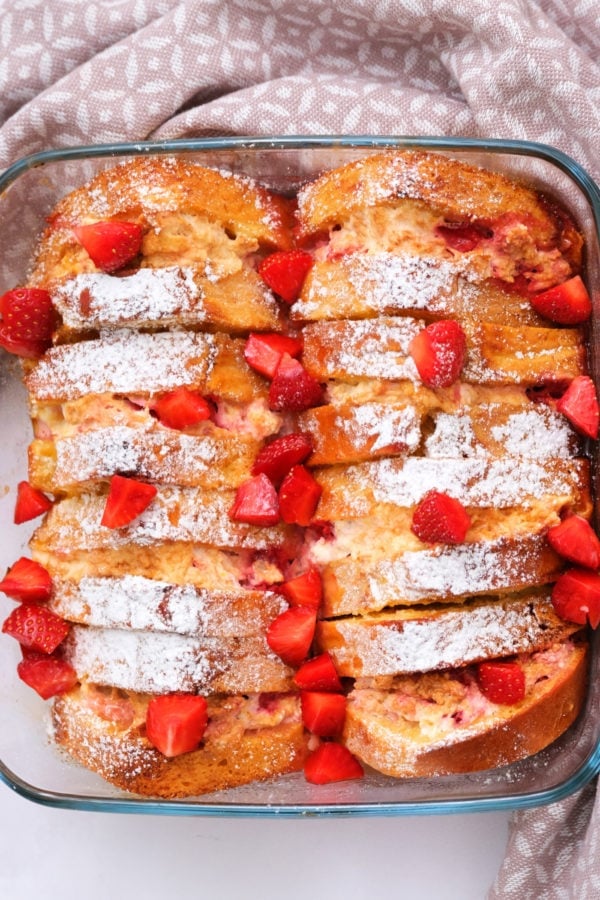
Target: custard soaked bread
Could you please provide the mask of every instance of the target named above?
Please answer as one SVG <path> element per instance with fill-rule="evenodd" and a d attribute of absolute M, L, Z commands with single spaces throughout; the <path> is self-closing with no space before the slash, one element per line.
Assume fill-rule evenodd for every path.
<path fill-rule="evenodd" d="M 428 776 L 504 765 L 544 748 L 566 730 L 581 710 L 585 696 L 588 614 L 566 588 L 582 570 L 591 625 L 599 624 L 593 600 L 600 545 L 588 524 L 592 509 L 586 439 L 597 437 L 598 405 L 586 368 L 585 326 L 591 303 L 581 277 L 583 239 L 567 211 L 526 185 L 438 154 L 406 151 L 372 154 L 306 183 L 295 198 L 283 198 L 248 179 L 174 159 L 136 159 L 101 173 L 58 204 L 41 239 L 25 295 L 44 305 L 49 331 L 25 354 L 24 373 L 34 434 L 29 449 L 29 500 L 44 517 L 30 542 L 33 560 L 18 561 L 0 586 L 22 604 L 3 628 L 38 656 L 20 663 L 19 675 L 53 703 L 54 737 L 73 757 L 120 788 L 156 797 L 191 796 L 303 769 L 309 782 L 359 777 L 363 763 L 393 777 Z"/>

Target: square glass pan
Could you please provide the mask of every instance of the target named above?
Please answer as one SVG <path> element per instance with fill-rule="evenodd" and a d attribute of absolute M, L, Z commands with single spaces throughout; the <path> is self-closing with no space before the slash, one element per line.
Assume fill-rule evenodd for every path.
<path fill-rule="evenodd" d="M 199 815 L 274 816 L 396 815 L 415 813 L 442 813 L 530 807 L 557 800 L 581 787 L 600 770 L 600 653 L 595 640 L 585 709 L 574 726 L 547 750 L 511 766 L 472 774 L 421 779 L 394 780 L 368 771 L 364 780 L 324 786 L 312 786 L 299 774 L 201 797 L 170 801 L 145 799 L 123 793 L 62 756 L 47 739 L 48 706 L 18 680 L 15 669 L 20 654 L 14 642 L 0 637 L 0 779 L 27 798 L 51 806 L 120 812 Z M 591 372 L 599 383 L 600 254 L 599 249 L 600 191 L 579 164 L 550 147 L 531 143 L 469 139 L 319 136 L 295 137 L 209 139 L 81 147 L 37 154 L 20 160 L 0 176 L 0 293 L 26 280 L 28 263 L 46 216 L 60 198 L 92 177 L 97 171 L 134 156 L 175 154 L 206 165 L 249 175 L 279 191 L 291 192 L 324 170 L 387 147 L 428 149 L 521 178 L 559 199 L 572 212 L 585 235 L 587 249 L 586 278 L 594 303 L 594 319 L 590 331 Z M 0 364 L 0 400 L 4 421 L 0 450 L 0 521 L 2 528 L 0 571 L 4 570 L 27 550 L 27 540 L 35 525 L 12 526 L 16 482 L 26 477 L 27 446 L 31 431 L 17 362 L 3 354 Z M 14 604 L 0 594 L 0 615 L 3 620 Z"/>

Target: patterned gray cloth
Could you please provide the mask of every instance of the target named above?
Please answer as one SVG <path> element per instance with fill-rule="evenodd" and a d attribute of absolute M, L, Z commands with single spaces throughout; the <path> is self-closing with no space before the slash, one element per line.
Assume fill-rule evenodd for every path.
<path fill-rule="evenodd" d="M 473 136 L 522 138 L 550 143 L 574 157 L 600 180 L 600 32 L 597 0 L 305 0 L 5 0 L 0 0 L 0 170 L 25 154 L 44 149 L 116 140 L 236 134 L 323 133 Z M 492 898 L 589 900 L 600 897 L 600 864 L 596 864 L 600 829 L 594 786 L 554 806 L 515 814 L 505 860 L 491 894 Z"/>

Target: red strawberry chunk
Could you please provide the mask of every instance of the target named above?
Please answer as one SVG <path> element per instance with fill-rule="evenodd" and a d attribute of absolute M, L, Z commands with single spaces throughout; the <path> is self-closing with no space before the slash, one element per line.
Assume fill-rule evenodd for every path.
<path fill-rule="evenodd" d="M 445 241 L 447 247 L 460 252 L 468 252 L 476 248 L 483 239 L 489 236 L 489 231 L 473 223 L 467 222 L 461 223 L 448 223 L 436 226 L 435 233 Z"/>
<path fill-rule="evenodd" d="M 162 396 L 154 404 L 154 410 L 160 421 L 164 426 L 174 429 L 183 430 L 209 418 L 211 414 L 211 408 L 208 403 L 200 394 L 185 387 L 181 387 Z"/>
<path fill-rule="evenodd" d="M 302 433 L 290 433 L 277 438 L 262 448 L 257 456 L 252 468 L 252 474 L 256 475 L 262 473 L 266 474 L 277 487 L 292 467 L 305 461 L 313 450 L 312 442 L 308 436 Z"/>
<path fill-rule="evenodd" d="M 421 379 L 425 385 L 432 388 L 449 387 L 459 378 L 465 362 L 467 349 L 466 336 L 460 324 L 454 320 L 440 320 L 427 326 L 413 338 L 409 346 L 409 352 L 414 361 Z"/>
<path fill-rule="evenodd" d="M 137 223 L 118 221 L 100 221 L 92 224 L 78 226 L 73 229 L 75 237 L 87 252 L 96 267 L 107 273 L 115 272 L 134 259 L 140 251 L 143 233 L 142 227 Z"/>
<path fill-rule="evenodd" d="M 304 466 L 299 465 L 293 467 L 283 481 L 279 490 L 279 508 L 282 519 L 288 524 L 297 524 L 301 526 L 308 526 L 315 514 L 322 491 L 322 487 Z"/>
<path fill-rule="evenodd" d="M 301 250 L 294 250 L 290 251 L 278 251 L 265 258 L 258 267 L 258 271 L 264 282 L 287 303 L 291 304 L 298 298 L 305 278 L 313 263 L 312 257 L 308 252 Z"/>
<path fill-rule="evenodd" d="M 58 694 L 64 693 L 72 689 L 78 682 L 77 674 L 70 664 L 56 656 L 43 656 L 39 655 L 23 659 L 17 666 L 17 672 L 20 679 L 33 689 L 44 699 L 48 699 Z"/>
<path fill-rule="evenodd" d="M 17 498 L 14 513 L 14 523 L 19 524 L 34 519 L 48 511 L 53 505 L 51 500 L 42 492 L 34 488 L 26 481 L 20 481 L 17 487 Z"/>
<path fill-rule="evenodd" d="M 575 325 L 583 323 L 590 317 L 592 310 L 592 302 L 581 277 L 577 275 L 565 282 L 529 298 L 533 308 L 538 314 L 556 323 L 564 325 Z"/>
<path fill-rule="evenodd" d="M 70 629 L 70 624 L 46 607 L 29 603 L 25 603 L 14 609 L 5 621 L 2 627 L 3 632 L 13 637 L 26 648 L 47 654 L 52 654 L 67 635 Z"/>
<path fill-rule="evenodd" d="M 279 615 L 270 625 L 267 631 L 267 642 L 272 651 L 279 656 L 286 665 L 296 668 L 302 664 L 308 655 L 313 640 L 316 623 L 316 610 L 305 607 L 292 607 Z"/>
<path fill-rule="evenodd" d="M 57 319 L 50 295 L 46 290 L 35 288 L 14 288 L 0 297 L 0 312 L 3 320 L 0 329 L 0 345 L 9 352 L 25 358 L 39 358 L 51 346 L 53 333 Z"/>
<path fill-rule="evenodd" d="M 572 568 L 560 576 L 554 586 L 551 597 L 553 606 L 557 614 L 565 620 L 577 624 L 584 625 L 588 622 L 594 630 L 600 623 L 600 575 L 595 572 L 580 568 Z"/>
<path fill-rule="evenodd" d="M 589 522 L 581 516 L 571 515 L 564 519 L 560 524 L 549 529 L 546 536 L 552 548 L 560 555 L 577 565 L 594 570 L 600 568 L 600 541 Z"/>
<path fill-rule="evenodd" d="M 51 595 L 52 583 L 50 575 L 46 569 L 35 561 L 22 556 L 14 563 L 0 583 L 0 590 L 13 599 L 23 602 L 34 603 L 47 601 Z"/>
<path fill-rule="evenodd" d="M 259 526 L 268 526 L 277 524 L 280 520 L 279 503 L 275 487 L 263 472 L 245 481 L 238 487 L 233 505 L 229 511 L 229 517 L 233 520 Z"/>
<path fill-rule="evenodd" d="M 304 774 L 307 781 L 314 784 L 323 784 L 358 779 L 364 776 L 364 770 L 358 761 L 345 746 L 332 742 L 327 742 L 322 744 L 308 756 L 304 766 Z"/>
<path fill-rule="evenodd" d="M 487 661 L 479 664 L 477 668 L 477 678 L 480 689 L 486 698 L 492 702 L 498 704 L 512 705 L 518 703 L 525 697 L 526 686 L 524 670 L 517 662 L 505 661 Z"/>
<path fill-rule="evenodd" d="M 576 429 L 585 435 L 595 439 L 599 436 L 600 412 L 595 386 L 590 376 L 581 375 L 574 378 L 565 392 L 556 404 L 556 409 L 568 418 Z"/>
<path fill-rule="evenodd" d="M 118 475 L 111 477 L 109 492 L 100 525 L 111 528 L 119 528 L 128 525 L 148 507 L 157 493 L 157 488 L 153 485 L 130 478 Z"/>
<path fill-rule="evenodd" d="M 412 530 L 420 540 L 427 543 L 438 542 L 453 544 L 460 543 L 464 541 L 471 522 L 469 515 L 459 501 L 442 492 L 431 490 L 423 498 L 414 510 L 412 524 Z"/>
<path fill-rule="evenodd" d="M 294 359 L 289 354 L 284 353 L 274 375 L 269 392 L 269 404 L 271 409 L 275 411 L 286 411 L 299 412 L 324 403 L 324 391 L 319 382 L 307 372 L 300 362 Z"/>
<path fill-rule="evenodd" d="M 284 353 L 294 358 L 298 357 L 302 351 L 302 341 L 298 338 L 275 333 L 263 334 L 251 333 L 246 342 L 244 350 L 244 356 L 248 364 L 255 370 L 268 378 L 272 379 L 278 367 Z"/>
<path fill-rule="evenodd" d="M 334 665 L 332 658 L 329 653 L 325 652 L 307 661 L 296 672 L 293 680 L 297 687 L 305 691 L 332 692 L 341 692 L 342 684 Z"/>
<path fill-rule="evenodd" d="M 207 703 L 204 697 L 191 694 L 175 693 L 153 697 L 148 704 L 146 719 L 146 735 L 150 743 L 165 756 L 171 758 L 197 749 L 202 740 L 208 722 Z"/>
<path fill-rule="evenodd" d="M 320 737 L 335 737 L 340 735 L 344 726 L 346 711 L 346 699 L 343 694 L 317 691 L 301 691 L 301 704 L 303 724 L 310 732 Z"/>
<path fill-rule="evenodd" d="M 313 567 L 302 574 L 286 581 L 280 585 L 280 591 L 292 606 L 304 606 L 318 609 L 321 603 L 323 590 L 321 577 L 319 571 Z"/>

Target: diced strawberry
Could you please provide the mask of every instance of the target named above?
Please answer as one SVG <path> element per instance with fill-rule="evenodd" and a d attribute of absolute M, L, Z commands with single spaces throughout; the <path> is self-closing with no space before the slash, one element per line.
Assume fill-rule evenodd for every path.
<path fill-rule="evenodd" d="M 78 683 L 78 677 L 73 667 L 66 661 L 53 655 L 47 656 L 40 656 L 25 658 L 17 665 L 17 671 L 19 678 L 32 688 L 44 699 L 48 699 L 58 694 L 64 693 L 72 689 Z"/>
<path fill-rule="evenodd" d="M 304 774 L 307 781 L 314 784 L 325 784 L 362 778 L 364 774 L 364 770 L 359 762 L 345 746 L 334 742 L 325 742 L 309 755 L 304 765 Z"/>
<path fill-rule="evenodd" d="M 262 473 L 244 481 L 238 488 L 233 505 L 229 511 L 229 517 L 233 520 L 259 526 L 268 526 L 277 524 L 280 520 L 279 503 L 276 489 L 267 476 Z"/>
<path fill-rule="evenodd" d="M 412 530 L 420 540 L 427 543 L 438 542 L 453 544 L 460 543 L 464 541 L 471 522 L 469 515 L 459 501 L 442 492 L 431 490 L 423 498 L 414 510 L 412 524 Z"/>
<path fill-rule="evenodd" d="M 0 297 L 0 311 L 2 318 L 0 329 L 0 345 L 9 352 L 25 358 L 39 358 L 51 346 L 53 333 L 57 319 L 50 295 L 47 291 L 37 288 L 14 288 Z"/>
<path fill-rule="evenodd" d="M 42 492 L 34 488 L 26 481 L 20 481 L 17 487 L 17 496 L 14 513 L 14 523 L 19 524 L 38 517 L 48 511 L 53 505 L 51 500 Z"/>
<path fill-rule="evenodd" d="M 313 263 L 312 257 L 308 252 L 301 250 L 293 250 L 289 251 L 278 251 L 268 256 L 259 264 L 258 271 L 265 283 L 286 302 L 291 304 L 298 298 L 305 278 Z"/>
<path fill-rule="evenodd" d="M 293 467 L 284 479 L 279 490 L 279 508 L 282 519 L 288 524 L 297 524 L 301 526 L 308 526 L 315 514 L 322 491 L 322 487 L 304 466 L 298 465 Z"/>
<path fill-rule="evenodd" d="M 489 236 L 489 231 L 473 223 L 467 222 L 460 223 L 448 223 L 436 226 L 434 230 L 437 235 L 443 239 L 449 248 L 461 252 L 468 252 L 476 248 L 483 239 Z"/>
<path fill-rule="evenodd" d="M 87 252 L 96 267 L 107 273 L 115 272 L 134 259 L 140 251 L 143 233 L 142 227 L 136 223 L 115 220 L 113 221 L 102 221 L 73 228 L 74 235 Z"/>
<path fill-rule="evenodd" d="M 284 596 L 292 606 L 303 606 L 318 609 L 321 603 L 322 597 L 322 581 L 319 571 L 313 567 L 302 574 L 286 581 L 281 584 L 279 589 Z"/>
<path fill-rule="evenodd" d="M 426 386 L 433 388 L 450 387 L 459 377 L 465 362 L 467 350 L 466 337 L 461 325 L 456 320 L 441 320 L 429 324 L 412 339 L 409 346 L 409 352 L 414 361 L 421 379 Z"/>
<path fill-rule="evenodd" d="M 302 691 L 301 698 L 302 717 L 304 726 L 312 733 L 320 737 L 335 737 L 341 734 L 344 724 L 346 712 L 346 699 L 343 694 L 317 691 Z"/>
<path fill-rule="evenodd" d="M 160 421 L 164 426 L 174 429 L 182 430 L 197 424 L 210 418 L 211 408 L 202 395 L 185 387 L 181 387 L 162 396 L 155 402 L 153 408 Z"/>
<path fill-rule="evenodd" d="M 153 485 L 130 478 L 118 475 L 111 477 L 109 492 L 100 525 L 111 528 L 118 528 L 126 526 L 141 514 L 149 505 L 157 494 L 157 488 Z"/>
<path fill-rule="evenodd" d="M 573 379 L 566 391 L 556 404 L 556 409 L 568 418 L 575 428 L 586 436 L 596 439 L 598 435 L 600 420 L 600 411 L 595 386 L 590 376 L 580 375 Z"/>
<path fill-rule="evenodd" d="M 299 412 L 315 406 L 321 405 L 324 401 L 324 391 L 319 382 L 309 374 L 299 361 L 284 353 L 273 377 L 269 392 L 269 405 L 272 410 Z"/>
<path fill-rule="evenodd" d="M 278 367 L 284 353 L 294 358 L 298 357 L 302 351 L 302 343 L 301 339 L 276 333 L 251 333 L 246 342 L 244 350 L 244 357 L 249 366 L 266 377 L 272 379 Z"/>
<path fill-rule="evenodd" d="M 146 735 L 150 743 L 165 756 L 171 758 L 197 749 L 202 740 L 208 722 L 207 703 L 204 697 L 192 694 L 174 693 L 154 697 L 149 701 L 146 718 Z"/>
<path fill-rule="evenodd" d="M 573 563 L 594 570 L 600 568 L 600 541 L 589 522 L 581 516 L 572 515 L 565 518 L 560 524 L 549 529 L 547 533 L 548 540 L 552 548 L 563 557 Z"/>
<path fill-rule="evenodd" d="M 267 631 L 267 642 L 272 651 L 279 656 L 285 664 L 295 668 L 302 664 L 308 655 L 313 640 L 316 623 L 316 611 L 309 607 L 292 607 L 279 615 L 270 625 Z"/>
<path fill-rule="evenodd" d="M 2 626 L 2 632 L 14 637 L 25 648 L 47 654 L 52 654 L 67 635 L 70 629 L 70 624 L 47 608 L 48 607 L 28 603 L 24 603 L 13 610 Z"/>
<path fill-rule="evenodd" d="M 572 568 L 560 576 L 554 586 L 551 597 L 553 606 L 557 614 L 565 620 L 577 624 L 584 625 L 588 622 L 594 630 L 600 623 L 600 575 L 595 572 L 580 568 Z"/>
<path fill-rule="evenodd" d="M 332 692 L 341 692 L 342 684 L 334 665 L 332 658 L 329 653 L 325 652 L 307 661 L 296 672 L 293 680 L 297 687 L 305 691 Z"/>
<path fill-rule="evenodd" d="M 47 601 L 51 595 L 52 581 L 49 573 L 42 565 L 35 561 L 25 557 L 20 557 L 8 571 L 0 583 L 0 591 L 15 600 L 32 603 Z"/>
<path fill-rule="evenodd" d="M 513 705 L 519 702 L 524 698 L 526 689 L 525 674 L 519 663 L 508 661 L 487 661 L 479 664 L 477 668 L 477 678 L 480 689 L 486 698 L 497 704 Z"/>
<path fill-rule="evenodd" d="M 581 277 L 577 275 L 562 283 L 538 294 L 530 296 L 530 301 L 533 308 L 537 313 L 553 322 L 564 325 L 575 325 L 583 323 L 590 317 L 592 310 L 592 303 L 590 297 Z"/>
<path fill-rule="evenodd" d="M 290 433 L 277 438 L 262 448 L 257 456 L 252 468 L 252 474 L 256 475 L 262 473 L 266 474 L 277 487 L 292 467 L 305 461 L 314 449 L 309 437 L 302 433 Z"/>

